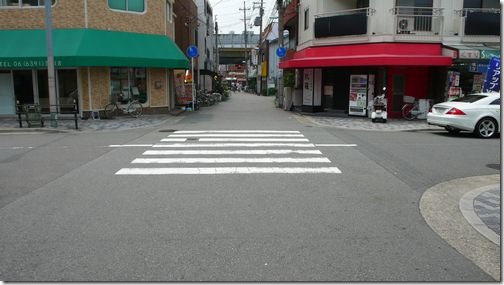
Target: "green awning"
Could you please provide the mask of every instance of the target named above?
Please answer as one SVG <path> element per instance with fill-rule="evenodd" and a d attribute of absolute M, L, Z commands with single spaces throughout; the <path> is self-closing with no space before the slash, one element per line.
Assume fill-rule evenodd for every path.
<path fill-rule="evenodd" d="M 53 42 L 56 67 L 145 67 L 179 69 L 189 69 L 189 61 L 184 54 L 168 36 L 88 29 L 54 29 L 53 34 Z M 45 30 L 0 30 L 0 69 L 31 68 L 45 68 L 47 64 L 47 58 L 45 34 Z"/>

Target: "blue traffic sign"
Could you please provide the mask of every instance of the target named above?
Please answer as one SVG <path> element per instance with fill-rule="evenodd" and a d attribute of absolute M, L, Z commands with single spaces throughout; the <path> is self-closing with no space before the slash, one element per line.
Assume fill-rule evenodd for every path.
<path fill-rule="evenodd" d="M 284 58 L 286 56 L 287 50 L 285 47 L 279 47 L 276 51 L 276 55 L 280 58 Z"/>
<path fill-rule="evenodd" d="M 198 56 L 198 48 L 196 46 L 192 45 L 187 48 L 186 53 L 188 57 L 193 58 Z"/>

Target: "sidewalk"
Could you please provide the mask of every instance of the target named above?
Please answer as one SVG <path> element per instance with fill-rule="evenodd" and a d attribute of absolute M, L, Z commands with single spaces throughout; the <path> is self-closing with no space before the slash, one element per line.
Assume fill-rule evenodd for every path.
<path fill-rule="evenodd" d="M 321 113 L 309 114 L 311 113 L 294 112 L 297 116 L 314 124 L 325 127 L 329 127 L 345 129 L 376 131 L 411 131 L 434 130 L 444 130 L 443 128 L 436 126 L 428 125 L 426 120 L 414 120 L 410 121 L 403 119 L 388 119 L 386 123 L 377 122 L 373 123 L 370 118 L 364 117 L 356 117 L 344 115 Z"/>
<path fill-rule="evenodd" d="M 420 209 L 421 213 L 431 228 L 459 252 L 465 256 L 496 280 L 500 281 L 501 270 L 500 247 L 500 233 L 501 229 L 500 220 L 500 175 L 491 175 L 457 179 L 438 184 L 424 192 L 420 202 Z"/>
<path fill-rule="evenodd" d="M 167 123 L 173 123 L 180 120 L 185 116 L 182 114 L 178 113 L 173 115 L 171 114 L 144 115 L 139 118 L 135 118 L 128 116 L 121 116 L 110 120 L 104 119 L 98 120 L 88 119 L 86 120 L 78 119 L 78 130 L 75 129 L 75 120 L 58 120 L 57 127 L 51 127 L 51 122 L 46 119 L 44 128 L 28 128 L 26 122 L 23 122 L 23 128 L 19 128 L 19 124 L 16 118 L 0 118 L 0 132 L 53 132 L 101 132 L 118 131 L 137 128 L 154 127 Z"/>

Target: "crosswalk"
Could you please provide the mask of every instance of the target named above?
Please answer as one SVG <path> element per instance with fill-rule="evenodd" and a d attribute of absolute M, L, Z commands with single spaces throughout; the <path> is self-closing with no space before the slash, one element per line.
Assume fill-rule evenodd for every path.
<path fill-rule="evenodd" d="M 136 158 L 130 163 L 132 167 L 122 168 L 114 174 L 118 175 L 208 175 L 233 174 L 341 174 L 340 168 L 333 166 L 329 158 L 323 156 L 322 152 L 302 134 L 298 131 L 272 130 L 194 130 L 190 131 L 175 131 L 155 145 L 144 145 L 151 148 L 142 153 L 142 157 Z"/>

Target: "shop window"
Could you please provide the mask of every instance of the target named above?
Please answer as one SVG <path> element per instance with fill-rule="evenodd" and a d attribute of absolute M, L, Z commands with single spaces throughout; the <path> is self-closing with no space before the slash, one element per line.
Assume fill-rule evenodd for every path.
<path fill-rule="evenodd" d="M 119 10 L 133 12 L 140 12 L 140 13 L 145 11 L 145 0 L 108 0 L 109 9 L 110 8 L 115 10 Z"/>
<path fill-rule="evenodd" d="M 32 70 L 13 70 L 14 87 L 14 91 L 16 99 L 22 104 L 34 104 L 34 96 L 33 83 Z"/>
<path fill-rule="evenodd" d="M 11 7 L 31 7 L 44 6 L 45 4 L 45 0 L 0 0 L 0 7 L 4 6 Z M 56 0 L 52 0 L 52 5 L 54 6 Z"/>
<path fill-rule="evenodd" d="M 111 92 L 114 97 L 119 99 L 121 98 L 126 101 L 133 96 L 137 96 L 141 103 L 145 103 L 147 100 L 147 93 L 146 68 L 111 68 Z"/>

